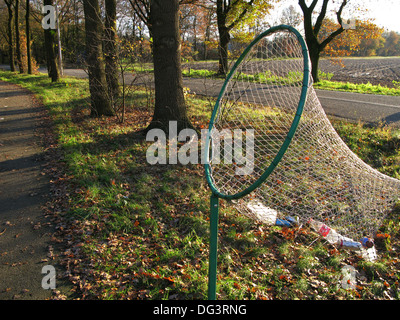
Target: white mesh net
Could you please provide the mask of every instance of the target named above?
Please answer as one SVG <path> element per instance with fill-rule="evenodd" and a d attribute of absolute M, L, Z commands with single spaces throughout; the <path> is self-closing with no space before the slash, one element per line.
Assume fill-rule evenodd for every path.
<path fill-rule="evenodd" d="M 231 195 L 236 194 L 253 184 L 271 165 L 276 167 L 262 184 L 248 195 L 233 202 L 242 214 L 271 225 L 276 219 L 294 218 L 299 219 L 300 223 L 307 223 L 311 219 L 322 222 L 336 230 L 338 234 L 358 240 L 365 235 L 372 236 L 380 225 L 397 200 L 400 193 L 400 181 L 382 174 L 363 162 L 351 151 L 334 130 L 323 109 L 311 85 L 308 90 L 306 103 L 297 129 L 290 144 L 279 163 L 273 163 L 275 156 L 279 153 L 293 122 L 299 104 L 303 83 L 304 62 L 302 48 L 295 34 L 287 30 L 281 30 L 269 35 L 254 45 L 239 65 L 221 97 L 219 107 L 211 133 L 213 157 L 210 161 L 211 179 L 216 189 L 225 194 Z"/>

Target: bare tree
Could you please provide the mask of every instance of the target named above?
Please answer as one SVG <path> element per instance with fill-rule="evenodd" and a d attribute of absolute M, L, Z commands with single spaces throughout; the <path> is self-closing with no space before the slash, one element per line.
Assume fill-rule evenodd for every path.
<path fill-rule="evenodd" d="M 149 31 L 150 38 L 153 38 L 152 27 L 151 19 L 152 19 L 151 15 L 150 4 L 150 0 L 129 0 L 130 3 L 134 11 L 136 16 L 146 25 Z"/>
<path fill-rule="evenodd" d="M 290 5 L 290 6 L 283 10 L 280 20 L 280 23 L 283 24 L 290 25 L 294 27 L 296 27 L 301 24 L 302 20 L 302 15 L 298 12 L 296 10 L 294 6 L 292 5 Z"/>
<path fill-rule="evenodd" d="M 321 10 L 314 25 L 313 23 L 313 13 L 317 4 L 318 4 L 319 0 L 313 0 L 311 4 L 308 7 L 305 0 L 299 0 L 299 4 L 303 12 L 304 16 L 304 24 L 305 34 L 307 45 L 309 50 L 310 58 L 312 66 L 312 75 L 315 82 L 319 82 L 318 73 L 318 68 L 320 56 L 321 53 L 330 42 L 336 37 L 345 31 L 342 24 L 342 12 L 344 8 L 348 3 L 348 0 L 341 0 L 341 3 L 336 13 L 337 21 L 339 23 L 340 27 L 336 30 L 327 36 L 324 40 L 320 41 L 318 36 L 321 30 L 322 25 L 325 17 L 327 13 L 327 8 L 330 0 L 323 0 Z"/>

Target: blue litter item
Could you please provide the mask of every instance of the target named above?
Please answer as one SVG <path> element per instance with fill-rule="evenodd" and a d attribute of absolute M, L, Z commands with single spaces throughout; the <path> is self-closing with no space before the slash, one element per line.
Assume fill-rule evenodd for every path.
<path fill-rule="evenodd" d="M 292 227 L 298 224 L 298 220 L 292 217 L 288 216 L 283 219 L 276 219 L 275 225 L 277 226 L 286 227 Z"/>
<path fill-rule="evenodd" d="M 361 249 L 362 245 L 360 242 L 353 241 L 349 240 L 341 240 L 341 244 L 340 242 L 341 247 L 343 247 L 349 249 L 357 250 Z"/>
<path fill-rule="evenodd" d="M 361 240 L 361 244 L 366 248 L 370 248 L 374 246 L 373 240 L 367 237 L 363 237 Z"/>

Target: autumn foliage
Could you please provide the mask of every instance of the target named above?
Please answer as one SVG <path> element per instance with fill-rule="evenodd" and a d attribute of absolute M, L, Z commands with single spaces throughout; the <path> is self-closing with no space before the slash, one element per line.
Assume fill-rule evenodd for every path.
<path fill-rule="evenodd" d="M 381 40 L 384 30 L 369 20 L 357 20 L 355 29 L 349 29 L 339 35 L 331 42 L 326 46 L 323 52 L 323 55 L 331 57 L 342 57 L 356 55 L 362 48 L 362 46 L 366 46 L 368 41 Z M 326 19 L 321 29 L 319 37 L 322 39 L 333 32 L 338 29 L 339 25 L 330 19 Z"/>
<path fill-rule="evenodd" d="M 28 66 L 27 53 L 26 37 L 25 32 L 21 30 L 20 32 L 21 52 L 21 57 L 23 70 L 28 70 Z M 34 57 L 31 57 L 32 71 L 32 73 L 37 73 L 38 71 L 38 66 L 36 61 Z"/>

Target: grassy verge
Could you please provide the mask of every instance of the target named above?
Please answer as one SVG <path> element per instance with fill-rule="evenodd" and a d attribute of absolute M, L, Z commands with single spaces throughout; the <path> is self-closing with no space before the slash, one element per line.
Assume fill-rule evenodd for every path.
<path fill-rule="evenodd" d="M 326 80 L 322 80 L 319 82 L 314 84 L 315 89 L 320 89 L 338 91 L 354 92 L 359 93 L 370 94 L 389 95 L 396 96 L 400 96 L 400 89 L 398 85 L 393 88 L 385 86 L 377 85 L 372 85 L 371 83 L 363 84 L 358 84 L 347 82 L 341 82 Z"/>
<path fill-rule="evenodd" d="M 55 160 L 62 165 L 62 172 L 54 172 L 51 182 L 54 186 L 53 214 L 57 215 L 59 236 L 66 244 L 63 260 L 81 298 L 115 299 L 206 299 L 208 264 L 208 229 L 209 193 L 201 165 L 184 166 L 180 165 L 150 166 L 146 160 L 146 151 L 149 143 L 135 133 L 149 121 L 150 113 L 142 106 L 146 101 L 145 92 L 138 90 L 129 99 L 132 105 L 127 109 L 127 122 L 121 125 L 114 119 L 93 119 L 87 116 L 88 100 L 87 80 L 64 78 L 62 82 L 52 85 L 45 75 L 35 76 L 19 75 L 0 71 L 0 79 L 17 83 L 33 91 L 47 107 L 53 123 L 60 157 Z M 400 224 L 398 217 L 393 217 L 382 230 L 384 236 L 376 243 L 383 259 L 376 263 L 368 263 L 344 251 L 338 252 L 305 231 L 294 233 L 289 230 L 277 227 L 267 228 L 240 215 L 229 207 L 226 202 L 221 202 L 218 291 L 219 299 L 376 299 L 399 298 L 400 259 L 398 255 Z M 378 169 L 393 176 L 398 176 L 399 155 L 399 132 L 385 127 L 376 128 L 336 121 L 335 126 L 354 151 Z M 187 96 L 192 121 L 199 129 L 206 125 L 211 112 L 208 101 L 191 96 Z M 345 264 L 352 265 L 361 273 L 356 289 L 347 291 L 341 288 L 341 269 Z"/>

